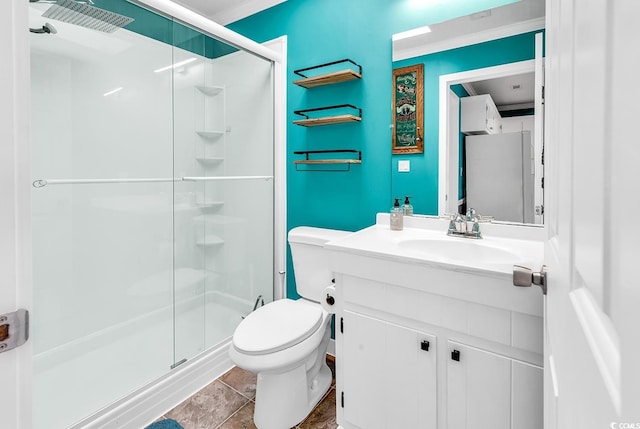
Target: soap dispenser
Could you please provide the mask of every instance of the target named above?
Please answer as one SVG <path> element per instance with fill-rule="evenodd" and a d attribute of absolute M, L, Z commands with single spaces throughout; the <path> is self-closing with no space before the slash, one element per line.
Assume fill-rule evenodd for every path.
<path fill-rule="evenodd" d="M 405 198 L 403 208 L 403 215 L 406 216 L 412 216 L 413 214 L 413 207 L 410 202 L 409 198 L 412 198 L 409 196 L 405 196 Z"/>
<path fill-rule="evenodd" d="M 399 202 L 399 198 L 395 198 L 394 204 L 390 212 L 390 229 L 396 231 L 401 231 L 403 228 L 403 210 Z"/>

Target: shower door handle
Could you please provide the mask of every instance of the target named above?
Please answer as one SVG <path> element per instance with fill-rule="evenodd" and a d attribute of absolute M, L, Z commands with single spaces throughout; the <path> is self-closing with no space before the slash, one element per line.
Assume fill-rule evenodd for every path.
<path fill-rule="evenodd" d="M 29 334 L 29 314 L 27 310 L 21 309 L 15 312 L 4 314 L 0 314 L 0 353 L 11 350 L 22 345 L 28 340 Z"/>

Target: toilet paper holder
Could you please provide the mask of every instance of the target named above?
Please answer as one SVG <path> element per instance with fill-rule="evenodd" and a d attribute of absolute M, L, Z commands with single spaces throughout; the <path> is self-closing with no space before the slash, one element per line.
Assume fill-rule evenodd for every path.
<path fill-rule="evenodd" d="M 335 303 L 335 298 L 329 294 L 327 292 L 326 300 L 327 304 L 332 305 L 336 304 Z"/>

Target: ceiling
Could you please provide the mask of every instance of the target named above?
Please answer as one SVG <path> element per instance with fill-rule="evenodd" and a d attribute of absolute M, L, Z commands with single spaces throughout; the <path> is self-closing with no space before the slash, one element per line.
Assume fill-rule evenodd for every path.
<path fill-rule="evenodd" d="M 448 47 L 448 44 L 466 35 L 533 20 L 540 20 L 544 15 L 544 0 L 522 0 L 509 5 L 431 25 L 431 33 L 393 42 L 394 60 L 398 51 L 405 50 L 418 46 L 422 49 L 428 45 L 434 50 Z M 534 73 L 525 74 L 473 82 L 463 84 L 466 89 L 471 95 L 490 94 L 500 110 L 511 110 L 533 106 L 534 96 Z M 279 4 L 287 0 L 173 0 L 173 1 L 201 14 L 222 25 L 226 25 Z"/>
<path fill-rule="evenodd" d="M 287 0 L 171 0 L 211 19 L 215 22 L 222 25 L 226 25 L 269 8 Z"/>
<path fill-rule="evenodd" d="M 463 84 L 468 93 L 472 95 L 490 94 L 494 102 L 500 111 L 515 110 L 533 108 L 534 104 L 534 98 L 535 76 L 533 71 L 529 73 L 516 75 L 473 82 Z"/>
<path fill-rule="evenodd" d="M 429 25 L 430 32 L 393 41 L 393 61 L 397 61 L 469 45 L 536 30 L 544 28 L 545 0 L 521 0 L 514 3 L 449 20 Z"/>

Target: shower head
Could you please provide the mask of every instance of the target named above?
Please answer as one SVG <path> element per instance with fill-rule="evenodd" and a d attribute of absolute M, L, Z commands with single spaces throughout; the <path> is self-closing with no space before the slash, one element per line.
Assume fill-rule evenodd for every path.
<path fill-rule="evenodd" d="M 56 0 L 42 16 L 48 18 L 57 20 L 104 32 L 111 33 L 131 23 L 135 19 L 104 10 L 91 5 L 89 2 L 79 2 L 72 0 Z M 36 3 L 39 0 L 29 0 Z"/>
<path fill-rule="evenodd" d="M 41 28 L 33 29 L 35 28 L 30 28 L 30 32 L 34 33 L 43 34 L 56 34 L 57 30 L 53 25 L 49 23 L 45 23 Z"/>

